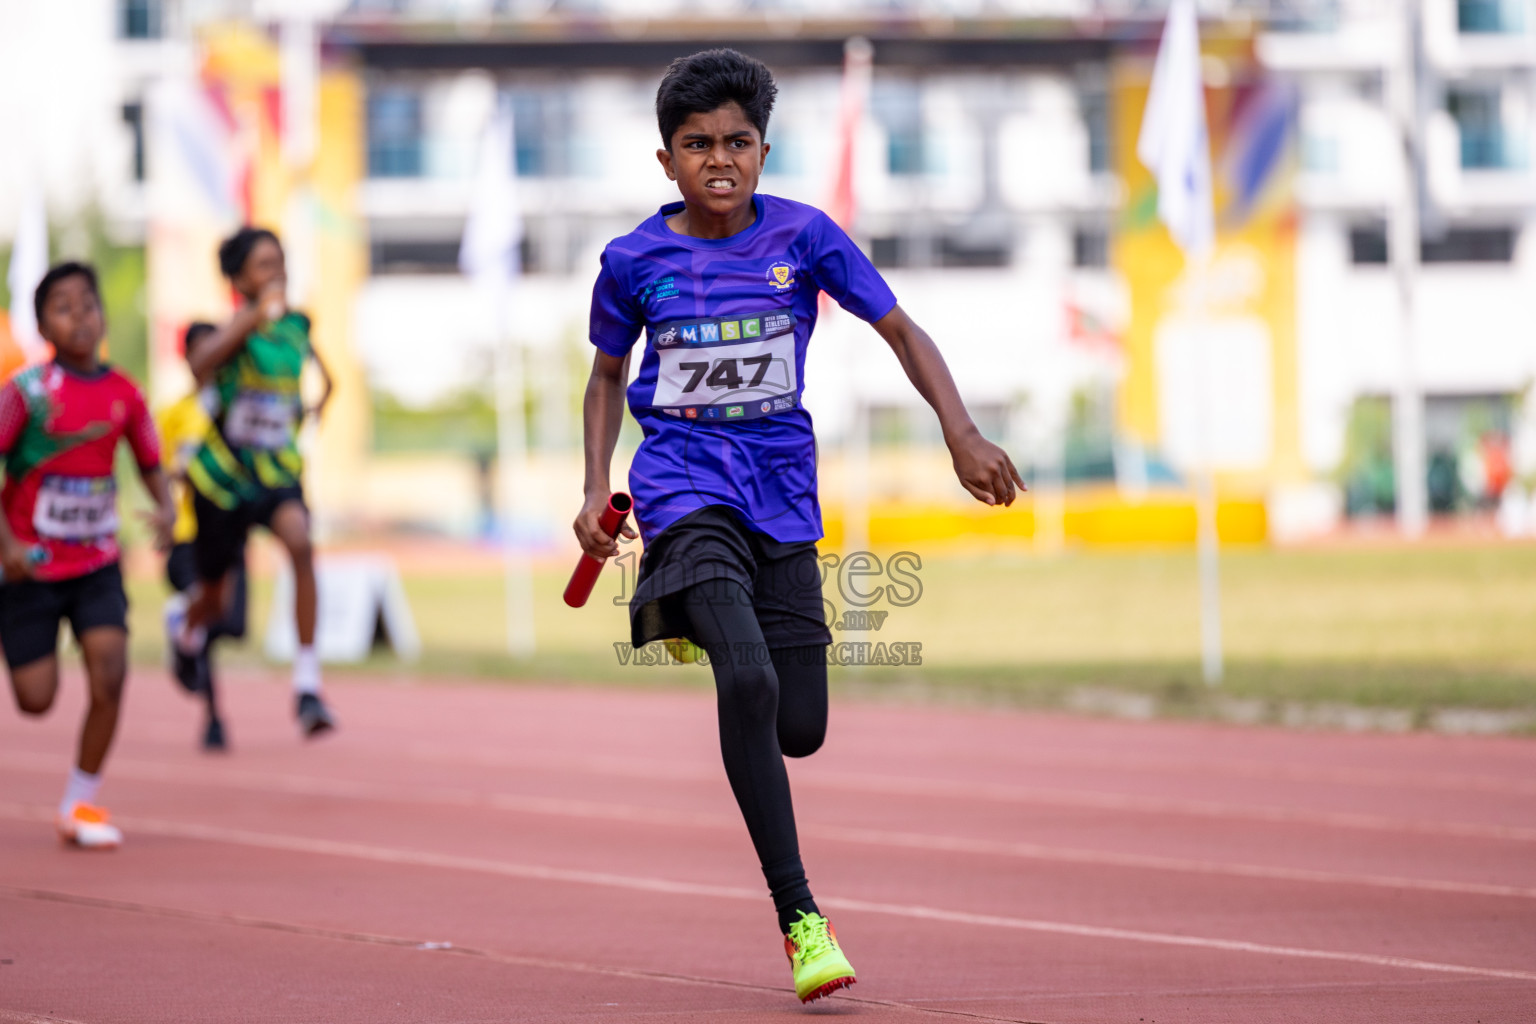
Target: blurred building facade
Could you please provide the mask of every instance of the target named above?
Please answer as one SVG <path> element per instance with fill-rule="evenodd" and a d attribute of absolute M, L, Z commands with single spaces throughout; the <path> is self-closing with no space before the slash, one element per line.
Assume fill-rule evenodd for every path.
<path fill-rule="evenodd" d="M 146 239 L 154 174 L 152 119 L 156 82 L 199 75 L 199 39 L 230 18 L 286 32 L 312 32 L 324 64 L 356 80 L 356 242 L 365 270 L 348 314 L 347 338 L 370 390 L 392 408 L 452 407 L 487 377 L 490 347 L 509 337 L 525 352 L 535 448 L 566 461 L 578 442 L 587 297 L 601 246 L 676 196 L 655 162 L 654 85 L 669 58 L 709 45 L 733 44 L 768 61 L 781 83 L 762 190 L 821 205 L 830 199 L 843 42 L 858 35 L 874 44 L 874 81 L 858 143 L 856 234 L 913 316 L 937 338 L 983 428 L 1045 474 L 1132 478 L 1139 487 L 1189 468 L 1197 454 L 1174 439 L 1182 390 L 1163 387 L 1136 445 L 1127 446 L 1125 380 L 1136 373 L 1134 289 L 1116 255 L 1131 200 L 1118 69 L 1149 64 L 1165 4 L 1133 0 L 805 0 L 350 0 L 94 0 L 76 20 L 96 66 L 79 88 L 81 167 L 71 186 L 53 170 L 52 208 L 91 194 L 121 237 Z M 1536 6 L 1529 0 L 1422 0 L 1422 10 L 1391 0 L 1203 1 L 1205 30 L 1240 44 L 1207 58 L 1207 87 L 1221 91 L 1246 59 L 1294 98 L 1287 138 L 1293 242 L 1293 371 L 1280 370 L 1280 349 L 1254 363 L 1261 414 L 1230 427 L 1260 437 L 1220 465 L 1231 487 L 1308 492 L 1286 514 L 1301 531 L 1344 508 L 1383 512 L 1391 503 L 1390 402 L 1409 363 L 1425 395 L 1432 498 L 1442 509 L 1484 502 L 1509 470 L 1536 472 L 1536 442 L 1521 435 L 1520 393 L 1536 375 L 1536 346 L 1524 335 L 1522 300 L 1536 289 L 1536 171 L 1529 151 L 1536 128 Z M 835 314 L 817 331 L 806 394 L 824 438 L 836 445 L 865 406 L 876 445 L 932 445 L 936 428 L 874 334 Z M 507 324 L 498 324 L 456 267 L 481 131 L 501 98 L 512 104 L 524 234 L 522 276 Z M 1395 206 L 1406 201 L 1421 224 L 1412 337 L 1407 344 L 1388 240 Z M 1411 123 L 1396 118 L 1391 91 L 1411 58 L 1415 84 Z M 10 2 L 5 15 L 45 30 L 43 7 Z M 409 504 L 418 494 L 362 488 L 350 492 Z M 473 474 L 443 480 L 474 503 Z M 1295 459 L 1276 458 L 1284 431 L 1294 432 Z M 433 518 L 426 500 L 404 518 Z"/>

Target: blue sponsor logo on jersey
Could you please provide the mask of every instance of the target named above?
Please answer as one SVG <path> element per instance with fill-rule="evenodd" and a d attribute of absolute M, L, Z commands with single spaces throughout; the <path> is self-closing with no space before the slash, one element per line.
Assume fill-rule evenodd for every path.
<path fill-rule="evenodd" d="M 698 324 L 701 342 L 714 342 L 720 340 L 720 329 L 718 323 L 704 323 L 699 325 Z"/>
<path fill-rule="evenodd" d="M 688 325 L 681 327 L 681 335 L 684 342 L 692 343 L 698 341 L 698 329 L 697 325 Z"/>

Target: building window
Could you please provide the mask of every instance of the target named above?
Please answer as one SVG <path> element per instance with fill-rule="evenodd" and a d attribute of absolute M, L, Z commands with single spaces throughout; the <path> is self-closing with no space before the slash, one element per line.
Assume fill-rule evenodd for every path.
<path fill-rule="evenodd" d="M 1093 175 L 1110 172 L 1110 132 L 1108 95 L 1101 90 L 1091 88 L 1080 95 L 1081 112 L 1088 139 L 1088 169 Z"/>
<path fill-rule="evenodd" d="M 1515 230 L 1508 227 L 1465 227 L 1451 229 L 1436 238 L 1424 238 L 1421 243 L 1421 258 L 1424 263 L 1509 263 L 1513 261 L 1516 238 Z"/>
<path fill-rule="evenodd" d="M 1011 262 L 1012 246 L 1005 241 L 990 241 L 978 243 L 967 237 L 945 236 L 940 239 L 935 251 L 939 267 L 952 268 L 995 268 L 1008 266 Z"/>
<path fill-rule="evenodd" d="M 1341 21 L 1340 0 L 1312 0 L 1303 4 L 1271 4 L 1271 13 L 1265 27 L 1271 31 L 1306 33 L 1327 33 L 1337 31 Z"/>
<path fill-rule="evenodd" d="M 870 247 L 871 262 L 879 269 L 900 269 L 937 267 L 948 268 L 993 268 L 1010 266 L 1014 247 L 1007 241 L 992 240 L 979 242 L 967 236 L 948 235 L 935 237 L 920 234 L 873 237 Z"/>
<path fill-rule="evenodd" d="M 870 242 L 870 259 L 877 269 L 886 269 L 901 267 L 902 249 L 901 239 L 893 236 L 872 238 Z"/>
<path fill-rule="evenodd" d="M 119 30 L 122 38 L 131 39 L 158 39 L 163 35 L 162 6 L 161 0 L 121 0 L 119 7 Z"/>
<path fill-rule="evenodd" d="M 925 172 L 927 165 L 920 87 L 914 81 L 877 81 L 873 89 L 871 107 L 876 118 L 887 132 L 886 163 L 888 173 L 893 176 L 915 176 Z"/>
<path fill-rule="evenodd" d="M 1457 7 L 1458 30 L 1463 33 L 1486 33 L 1511 34 L 1522 33 L 1525 29 L 1525 0 L 1458 0 Z"/>
<path fill-rule="evenodd" d="M 370 244 L 370 269 L 373 276 L 390 275 L 444 275 L 460 273 L 459 258 L 461 240 L 457 238 L 443 239 L 403 239 L 391 240 L 374 238 Z M 538 260 L 539 253 L 531 237 L 525 235 L 520 244 L 520 266 L 525 274 L 544 270 Z"/>
<path fill-rule="evenodd" d="M 1509 227 L 1457 227 L 1448 230 L 1437 236 L 1421 238 L 1420 259 L 1424 264 L 1476 263 L 1509 263 L 1513 261 L 1517 237 L 1516 229 Z M 1390 254 L 1387 227 L 1383 222 L 1352 225 L 1349 236 L 1351 262 L 1356 265 L 1384 265 L 1389 262 Z"/>
<path fill-rule="evenodd" d="M 1074 230 L 1073 241 L 1073 265 L 1078 268 L 1093 269 L 1103 269 L 1109 266 L 1110 242 L 1108 229 L 1098 226 L 1080 226 Z"/>
<path fill-rule="evenodd" d="M 1333 174 L 1338 172 L 1340 166 L 1339 141 L 1336 137 L 1303 133 L 1301 141 L 1301 163 L 1304 171 L 1315 174 Z"/>
<path fill-rule="evenodd" d="M 394 240 L 373 239 L 370 246 L 371 274 L 455 274 L 459 272 L 458 257 L 460 245 L 459 240 Z"/>
<path fill-rule="evenodd" d="M 130 133 L 131 139 L 131 173 L 133 182 L 143 182 L 145 178 L 145 145 L 143 104 L 137 101 L 122 105 L 121 116 Z"/>
<path fill-rule="evenodd" d="M 770 147 L 764 170 L 764 175 L 775 175 L 788 177 L 804 175 L 805 171 L 805 148 L 796 134 L 781 130 L 775 132 L 766 140 Z"/>
<path fill-rule="evenodd" d="M 372 178 L 421 177 L 423 162 L 423 133 L 421 96 L 413 90 L 393 87 L 378 90 L 369 96 L 367 106 L 368 172 Z"/>
<path fill-rule="evenodd" d="M 1352 225 L 1349 231 L 1349 243 L 1351 263 L 1357 265 L 1385 265 L 1389 259 L 1387 224 L 1380 222 Z"/>
<path fill-rule="evenodd" d="M 1497 88 L 1457 87 L 1447 93 L 1446 108 L 1456 122 L 1460 137 L 1460 161 L 1462 168 L 1473 170 L 1503 170 L 1524 168 L 1526 161 L 1525 140 L 1507 130 L 1503 122 L 1501 96 Z"/>
<path fill-rule="evenodd" d="M 570 91 L 562 87 L 518 87 L 510 93 L 514 123 L 514 152 L 517 175 L 528 177 L 568 177 L 573 173 L 572 130 L 574 114 Z"/>

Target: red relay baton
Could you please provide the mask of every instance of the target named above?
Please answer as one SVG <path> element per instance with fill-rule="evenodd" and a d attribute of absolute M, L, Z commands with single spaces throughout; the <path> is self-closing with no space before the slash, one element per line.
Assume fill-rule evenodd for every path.
<path fill-rule="evenodd" d="M 564 592 L 564 602 L 571 607 L 582 607 L 587 601 L 606 560 L 583 553 Z M 610 499 L 599 520 L 599 524 L 603 531 L 612 537 L 617 537 L 632 506 L 632 500 L 626 492 L 615 492 Z"/>

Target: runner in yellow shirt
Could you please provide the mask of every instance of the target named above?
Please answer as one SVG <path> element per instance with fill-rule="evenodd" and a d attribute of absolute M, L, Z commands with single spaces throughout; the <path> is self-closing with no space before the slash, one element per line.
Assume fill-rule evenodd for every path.
<path fill-rule="evenodd" d="M 201 394 L 196 390 L 161 410 L 156 419 L 177 504 L 177 516 L 173 531 L 173 546 L 166 563 L 167 580 L 175 593 L 166 603 L 165 618 L 169 646 L 173 643 L 200 584 L 192 546 L 197 534 L 197 523 L 192 504 L 192 491 L 186 476 L 187 466 L 198 452 L 212 424 Z M 211 641 L 218 636 L 243 638 L 246 631 L 247 586 L 243 550 L 229 574 L 232 598 L 223 620 L 209 633 L 210 657 L 187 663 L 194 671 L 177 673 L 177 679 L 189 692 L 203 696 L 208 715 L 202 742 L 204 750 L 223 751 L 228 746 L 218 706 L 211 659 Z M 193 322 L 184 333 L 184 353 L 189 356 L 195 345 L 216 329 L 212 323 Z"/>

